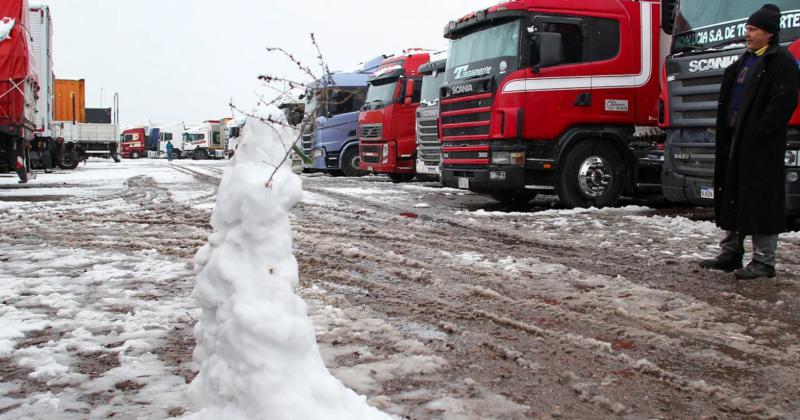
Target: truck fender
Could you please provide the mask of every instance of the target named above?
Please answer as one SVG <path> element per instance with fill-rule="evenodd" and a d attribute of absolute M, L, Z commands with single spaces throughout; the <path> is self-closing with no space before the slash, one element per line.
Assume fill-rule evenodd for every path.
<path fill-rule="evenodd" d="M 359 147 L 359 143 L 358 139 L 350 139 L 345 142 L 345 143 L 340 152 L 340 156 L 343 156 L 348 149 L 352 147 L 356 147 L 357 148 Z"/>
<path fill-rule="evenodd" d="M 555 150 L 555 158 L 557 171 L 560 166 L 563 159 L 580 141 L 593 140 L 599 140 L 610 144 L 619 154 L 622 158 L 625 164 L 626 178 L 626 182 L 624 186 L 624 192 L 629 193 L 635 190 L 636 186 L 637 173 L 636 157 L 630 149 L 626 140 L 632 137 L 633 133 L 632 129 L 627 127 L 596 127 L 586 126 L 584 127 L 574 127 L 570 129 L 561 136 L 558 141 Z"/>

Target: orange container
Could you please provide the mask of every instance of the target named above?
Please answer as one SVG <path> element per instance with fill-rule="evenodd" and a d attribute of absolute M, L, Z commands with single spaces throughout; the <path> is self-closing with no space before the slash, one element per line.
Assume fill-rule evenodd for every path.
<path fill-rule="evenodd" d="M 54 118 L 55 121 L 73 121 L 81 123 L 86 123 L 85 102 L 85 79 L 75 80 L 55 79 Z"/>

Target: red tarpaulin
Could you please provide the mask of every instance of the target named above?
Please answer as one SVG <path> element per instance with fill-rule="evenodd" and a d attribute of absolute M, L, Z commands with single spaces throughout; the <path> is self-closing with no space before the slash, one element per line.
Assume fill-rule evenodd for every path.
<path fill-rule="evenodd" d="M 29 24 L 28 0 L 0 0 L 0 19 L 9 18 L 15 21 L 10 37 L 0 42 L 0 125 L 29 125 L 30 116 L 28 110 L 32 103 L 35 108 L 35 89 L 25 85 L 36 84 L 36 70 L 31 55 Z"/>

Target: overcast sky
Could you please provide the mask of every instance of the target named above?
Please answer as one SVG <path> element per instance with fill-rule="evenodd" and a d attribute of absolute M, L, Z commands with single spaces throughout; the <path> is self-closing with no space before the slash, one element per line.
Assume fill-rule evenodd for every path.
<path fill-rule="evenodd" d="M 52 9 L 54 28 L 54 65 L 57 78 L 86 79 L 87 107 L 100 107 L 102 90 L 102 106 L 111 107 L 114 92 L 120 93 L 120 118 L 123 124 L 144 122 L 163 123 L 182 121 L 189 123 L 230 116 L 229 100 L 246 109 L 251 109 L 257 100 L 256 92 L 265 92 L 256 77 L 265 73 L 297 77 L 292 65 L 280 55 L 265 53 L 265 46 L 282 47 L 313 63 L 315 55 L 308 34 L 315 33 L 331 69 L 352 69 L 358 63 L 381 54 L 394 52 L 411 47 L 442 49 L 448 45 L 441 35 L 447 22 L 471 11 L 495 4 L 497 0 L 408 0 L 401 2 L 357 0 L 296 0 L 292 1 L 200 0 L 44 0 Z"/>

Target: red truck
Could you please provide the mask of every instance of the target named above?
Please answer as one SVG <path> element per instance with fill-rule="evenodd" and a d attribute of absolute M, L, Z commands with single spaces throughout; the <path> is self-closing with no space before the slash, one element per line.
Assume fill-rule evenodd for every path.
<path fill-rule="evenodd" d="M 6 0 L 0 3 L 0 173 L 16 171 L 21 182 L 27 182 L 30 166 L 29 151 L 36 127 L 35 117 L 38 94 L 38 81 L 36 69 L 31 53 L 27 31 L 29 27 L 29 9 L 27 0 Z"/>
<path fill-rule="evenodd" d="M 127 159 L 139 159 L 147 156 L 147 129 L 144 127 L 137 127 L 124 130 L 120 137 L 122 158 Z"/>
<path fill-rule="evenodd" d="M 415 177 L 416 149 L 415 114 L 421 98 L 422 76 L 419 72 L 419 67 L 429 62 L 430 54 L 425 50 L 413 49 L 385 59 L 368 81 L 369 86 L 364 106 L 359 116 L 358 135 L 359 139 L 360 169 L 373 173 L 385 173 L 395 182 L 409 182 Z"/>
<path fill-rule="evenodd" d="M 648 190 L 658 191 L 663 154 L 660 148 L 663 137 L 657 129 L 658 114 L 660 54 L 660 5 L 657 1 L 637 0 L 521 0 L 502 3 L 470 14 L 448 24 L 444 36 L 451 40 L 441 100 L 440 133 L 442 144 L 442 182 L 447 186 L 487 193 L 504 202 L 526 202 L 539 193 L 556 194 L 562 203 L 570 207 L 609 206 L 616 203 L 621 194 L 631 195 Z"/>

